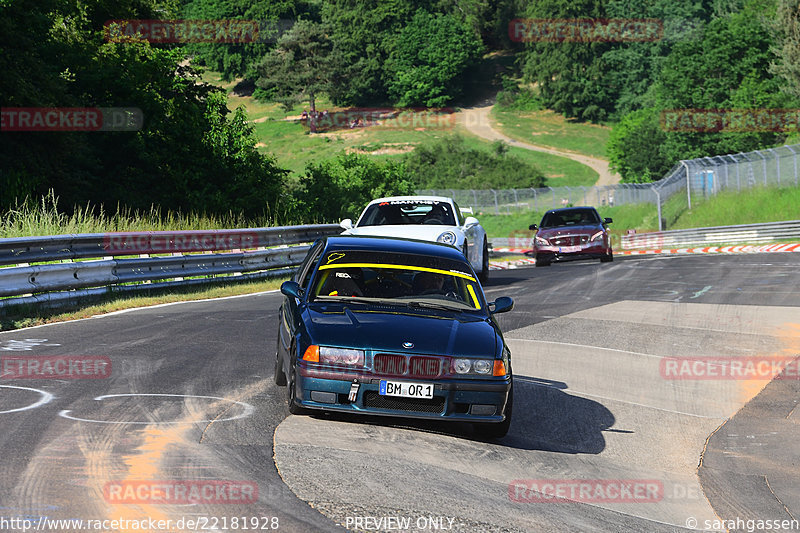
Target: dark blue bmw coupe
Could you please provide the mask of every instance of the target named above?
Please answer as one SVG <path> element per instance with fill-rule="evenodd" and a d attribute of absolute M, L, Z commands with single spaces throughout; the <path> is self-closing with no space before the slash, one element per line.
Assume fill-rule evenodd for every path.
<path fill-rule="evenodd" d="M 500 438 L 507 433 L 511 419 L 513 396 L 510 352 L 493 315 L 511 310 L 514 301 L 506 296 L 487 304 L 474 271 L 462 253 L 448 245 L 392 238 L 340 236 L 319 240 L 313 245 L 292 281 L 284 282 L 280 291 L 286 296 L 280 310 L 279 336 L 275 364 L 275 382 L 288 388 L 287 400 L 290 413 L 301 414 L 322 410 L 390 416 L 472 422 L 478 433 L 487 438 Z"/>

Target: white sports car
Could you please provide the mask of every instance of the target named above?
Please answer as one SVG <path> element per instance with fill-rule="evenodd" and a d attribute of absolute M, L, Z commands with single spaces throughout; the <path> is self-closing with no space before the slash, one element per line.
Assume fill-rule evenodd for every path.
<path fill-rule="evenodd" d="M 448 244 L 462 250 L 483 282 L 488 281 L 489 267 L 488 244 L 485 230 L 474 216 L 463 216 L 467 214 L 471 214 L 471 210 L 460 209 L 452 198 L 429 196 L 399 196 L 376 199 L 368 204 L 355 225 L 348 219 L 341 221 L 340 225 L 344 230 L 343 235 L 389 236 L 438 242 Z"/>

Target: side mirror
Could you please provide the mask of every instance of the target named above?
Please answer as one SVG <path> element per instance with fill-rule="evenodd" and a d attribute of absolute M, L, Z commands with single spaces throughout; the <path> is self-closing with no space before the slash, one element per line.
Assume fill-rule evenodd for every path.
<path fill-rule="evenodd" d="M 534 231 L 538 229 L 538 228 L 537 224 L 531 224 L 528 229 Z"/>
<path fill-rule="evenodd" d="M 466 228 L 479 224 L 479 222 L 477 218 L 470 216 L 465 218 L 464 227 Z"/>
<path fill-rule="evenodd" d="M 339 225 L 342 229 L 347 230 L 352 229 L 353 225 L 352 220 L 348 218 L 341 221 Z"/>
<path fill-rule="evenodd" d="M 508 297 L 499 297 L 493 302 L 489 303 L 489 313 L 495 314 L 507 312 L 513 309 L 514 303 L 512 298 Z"/>
<path fill-rule="evenodd" d="M 613 219 L 609 217 L 605 217 L 607 218 L 604 218 L 604 224 L 608 224 L 613 222 Z"/>
<path fill-rule="evenodd" d="M 281 286 L 280 290 L 282 294 L 296 298 L 300 299 L 304 296 L 304 291 L 297 282 L 293 281 L 285 281 Z"/>

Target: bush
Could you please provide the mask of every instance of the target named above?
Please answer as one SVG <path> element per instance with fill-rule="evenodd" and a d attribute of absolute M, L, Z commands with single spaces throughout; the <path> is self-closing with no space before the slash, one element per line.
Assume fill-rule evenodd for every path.
<path fill-rule="evenodd" d="M 437 141 L 419 146 L 405 158 L 409 178 L 417 188 L 438 188 L 471 189 L 544 187 L 545 178 L 539 169 L 507 153 L 507 146 L 502 143 L 495 143 L 490 151 L 471 148 L 467 146 L 463 137 L 455 135 Z"/>
<path fill-rule="evenodd" d="M 337 222 L 344 218 L 356 218 L 370 200 L 388 196 L 413 194 L 414 188 L 406 176 L 404 163 L 393 161 L 383 164 L 375 162 L 367 155 L 350 153 L 341 155 L 333 159 L 309 164 L 298 188 L 294 193 L 296 207 L 306 221 L 318 221 Z"/>

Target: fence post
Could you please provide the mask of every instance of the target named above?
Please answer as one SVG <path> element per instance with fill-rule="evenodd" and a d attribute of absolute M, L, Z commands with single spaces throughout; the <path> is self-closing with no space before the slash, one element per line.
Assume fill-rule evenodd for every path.
<path fill-rule="evenodd" d="M 781 181 L 780 172 L 780 160 L 778 155 L 773 148 L 769 148 L 768 151 L 772 152 L 772 153 L 775 157 L 776 167 L 777 183 L 780 188 Z"/>
<path fill-rule="evenodd" d="M 662 211 L 660 197 L 657 187 L 654 186 L 652 189 L 656 196 L 657 209 L 658 227 L 658 231 L 663 231 L 662 218 Z"/>
<path fill-rule="evenodd" d="M 474 204 L 477 208 L 478 201 L 477 203 L 477 195 L 475 190 L 473 188 L 472 190 L 474 202 Z"/>
<path fill-rule="evenodd" d="M 689 171 L 689 167 L 687 161 L 681 159 L 681 163 L 684 167 L 686 171 L 687 196 L 688 202 L 688 209 L 691 209 L 692 205 L 691 204 L 691 191 Z M 659 210 L 660 208 L 660 198 L 659 200 Z M 659 218 L 659 225 L 661 224 Z"/>
<path fill-rule="evenodd" d="M 796 188 L 798 185 L 798 170 L 797 157 L 797 153 L 793 150 L 791 146 L 787 146 L 788 149 L 792 152 L 794 164 L 794 168 L 795 184 Z"/>
<path fill-rule="evenodd" d="M 518 197 L 517 189 L 513 189 L 514 193 L 515 204 L 515 208 L 516 210 L 520 210 L 520 207 Z"/>
<path fill-rule="evenodd" d="M 550 188 L 552 192 L 552 203 L 553 207 L 551 208 L 555 209 L 556 207 L 555 189 L 551 187 Z"/>
<path fill-rule="evenodd" d="M 493 189 L 491 189 L 492 192 L 494 196 L 495 210 L 495 214 L 498 215 L 499 215 L 499 207 L 497 197 L 497 192 Z"/>

